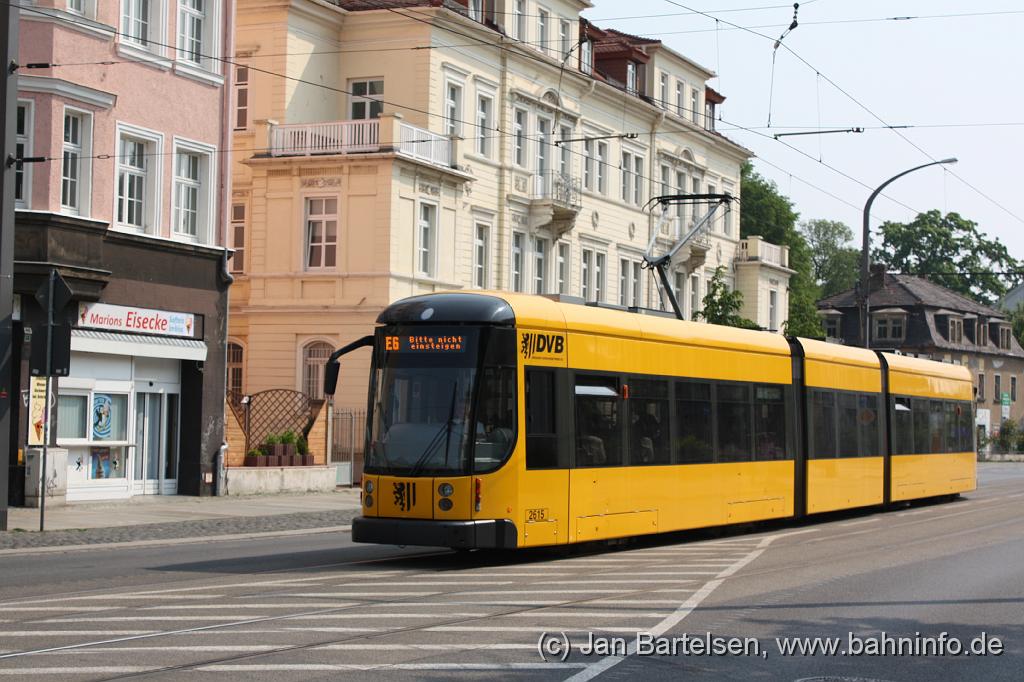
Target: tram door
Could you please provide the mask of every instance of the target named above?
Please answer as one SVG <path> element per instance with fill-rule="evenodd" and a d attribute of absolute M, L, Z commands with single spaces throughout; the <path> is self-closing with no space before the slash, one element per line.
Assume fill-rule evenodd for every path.
<path fill-rule="evenodd" d="M 523 529 L 523 546 L 563 544 L 569 541 L 569 457 L 571 445 L 571 402 L 564 399 L 567 392 L 567 375 L 565 370 L 545 367 L 526 367 L 525 372 L 525 402 L 526 464 L 520 491 L 520 498 L 523 518 L 516 524 Z"/>

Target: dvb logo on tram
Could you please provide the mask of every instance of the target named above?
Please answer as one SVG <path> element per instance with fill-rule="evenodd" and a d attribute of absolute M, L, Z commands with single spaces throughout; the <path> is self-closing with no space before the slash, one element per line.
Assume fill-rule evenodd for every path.
<path fill-rule="evenodd" d="M 565 347 L 565 340 L 563 335 L 557 334 L 545 334 L 529 332 L 523 332 L 520 347 L 523 359 L 556 359 L 564 353 Z"/>

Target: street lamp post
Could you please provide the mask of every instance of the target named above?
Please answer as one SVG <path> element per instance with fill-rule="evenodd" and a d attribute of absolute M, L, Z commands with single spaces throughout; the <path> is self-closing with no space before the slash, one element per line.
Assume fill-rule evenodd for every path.
<path fill-rule="evenodd" d="M 862 246 L 859 299 L 861 345 L 865 348 L 870 347 L 869 322 L 868 316 L 869 298 L 869 219 L 870 211 L 873 201 L 883 189 L 896 180 L 912 172 L 935 165 L 957 163 L 957 158 L 949 158 L 932 162 L 909 169 L 894 176 L 887 180 L 875 189 L 869 197 L 863 211 L 863 242 Z"/>

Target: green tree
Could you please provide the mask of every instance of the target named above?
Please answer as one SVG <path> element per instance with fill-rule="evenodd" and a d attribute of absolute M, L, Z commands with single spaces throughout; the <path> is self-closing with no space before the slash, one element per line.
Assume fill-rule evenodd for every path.
<path fill-rule="evenodd" d="M 819 297 L 818 286 L 814 280 L 811 252 L 806 240 L 797 229 L 796 223 L 799 216 L 789 199 L 781 194 L 774 182 L 763 178 L 748 162 L 743 165 L 741 172 L 741 209 L 740 213 L 741 237 L 760 236 L 769 242 L 789 247 L 789 267 L 795 271 L 789 282 L 789 304 L 788 319 L 785 326 L 786 333 L 799 336 L 820 337 L 824 336 L 821 320 L 817 313 L 816 302 Z"/>
<path fill-rule="evenodd" d="M 935 283 L 987 305 L 992 305 L 1020 280 L 1017 276 L 1009 277 L 995 273 L 1018 270 L 1019 264 L 998 239 L 989 239 L 977 229 L 977 224 L 955 213 L 947 213 L 944 217 L 938 209 L 919 214 L 911 223 L 886 222 L 878 229 L 882 239 L 881 245 L 873 254 L 873 260 L 885 264 L 890 271 L 920 275 Z"/>
<path fill-rule="evenodd" d="M 1008 321 L 1011 325 L 1013 335 L 1023 347 L 1024 345 L 1024 304 L 1022 304 L 1009 314 Z"/>
<path fill-rule="evenodd" d="M 820 288 L 820 297 L 824 298 L 853 288 L 858 280 L 860 251 L 850 245 L 854 235 L 852 230 L 842 222 L 819 219 L 804 222 L 800 226 L 800 232 L 808 243 L 812 264 L 813 278 Z"/>
<path fill-rule="evenodd" d="M 708 290 L 703 300 L 702 310 L 697 313 L 697 318 L 702 318 L 709 323 L 750 329 L 761 329 L 756 323 L 739 315 L 739 311 L 742 307 L 743 299 L 742 293 L 738 291 L 730 291 L 724 279 L 725 267 L 720 265 L 715 271 L 713 276 L 708 285 Z"/>

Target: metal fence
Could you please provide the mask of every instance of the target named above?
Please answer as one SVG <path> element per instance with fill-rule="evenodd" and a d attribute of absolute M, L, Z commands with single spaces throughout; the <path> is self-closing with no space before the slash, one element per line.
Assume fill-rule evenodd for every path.
<path fill-rule="evenodd" d="M 365 436 L 366 411 L 337 408 L 332 412 L 331 433 L 331 464 L 335 466 L 338 485 L 353 484 L 361 482 Z"/>

